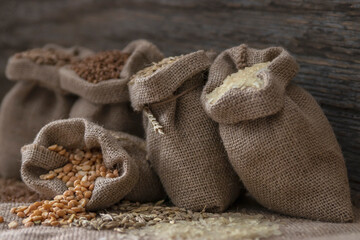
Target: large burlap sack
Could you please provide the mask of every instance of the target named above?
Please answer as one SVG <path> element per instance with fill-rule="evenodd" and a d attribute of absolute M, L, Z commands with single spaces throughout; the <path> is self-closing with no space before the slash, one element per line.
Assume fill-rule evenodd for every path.
<path fill-rule="evenodd" d="M 136 40 L 129 44 L 121 51 L 130 55 L 124 66 L 119 79 L 111 79 L 95 83 L 91 83 L 80 77 L 68 66 L 60 70 L 61 78 L 61 86 L 70 92 L 80 97 L 73 106 L 70 113 L 70 118 L 85 118 L 102 126 L 107 129 L 126 132 L 142 137 L 143 131 L 141 124 L 141 115 L 134 112 L 130 105 L 128 89 L 127 84 L 131 76 L 138 71 L 155 61 L 158 61 L 164 57 L 156 46 L 145 40 Z"/>
<path fill-rule="evenodd" d="M 203 50 L 183 56 L 166 59 L 156 64 L 152 68 L 144 70 L 136 75 L 129 83 L 130 99 L 135 110 L 144 112 L 144 126 L 146 135 L 148 158 L 158 175 L 167 193 L 174 204 L 178 206 L 197 211 L 205 208 L 209 211 L 217 212 L 225 210 L 239 195 L 240 187 L 240 182 L 227 159 L 225 151 L 221 143 L 215 122 L 208 118 L 201 106 L 200 97 L 202 88 L 205 82 L 206 72 L 211 63 Z"/>
<path fill-rule="evenodd" d="M 117 168 L 119 172 L 119 177 L 113 178 L 106 178 L 100 177 L 96 179 L 94 190 L 89 202 L 85 208 L 89 210 L 95 210 L 108 207 L 124 199 L 143 202 L 150 201 L 155 201 L 165 198 L 164 192 L 159 179 L 152 170 L 146 159 L 145 142 L 137 137 L 118 132 L 111 132 L 87 120 L 77 118 L 73 119 L 60 120 L 50 123 L 41 129 L 33 143 L 25 146 L 21 149 L 22 157 L 21 176 L 23 180 L 30 188 L 46 197 L 50 198 L 63 193 L 67 188 L 64 182 L 56 178 L 52 180 L 41 180 L 39 176 L 46 173 L 51 170 L 64 166 L 68 162 L 67 158 L 47 148 L 55 143 L 62 146 L 66 149 L 100 149 L 103 155 L 103 159 L 105 166 L 109 169 L 113 169 Z"/>
<path fill-rule="evenodd" d="M 322 110 L 311 95 L 301 88 L 290 83 L 298 71 L 298 66 L 294 58 L 281 47 L 273 47 L 262 50 L 251 49 L 245 45 L 226 50 L 218 56 L 211 67 L 209 73 L 209 79 L 202 93 L 203 106 L 210 117 L 219 123 L 219 131 L 231 163 L 247 189 L 259 203 L 268 208 L 289 215 L 319 220 L 337 222 L 344 222 L 352 220 L 353 216 L 350 199 L 349 188 L 346 169 L 342 154 L 332 129 Z M 261 89 L 248 88 L 244 89 L 234 88 L 222 95 L 220 99 L 211 105 L 206 96 L 222 84 L 227 76 L 243 68 L 267 61 L 271 61 L 266 70 L 258 72 L 258 77 L 265 83 Z"/>
<path fill-rule="evenodd" d="M 9 91 L 3 100 L 0 112 L 0 150 L 2 153 L 0 156 L 0 176 L 8 178 L 20 178 L 20 173 L 21 157 L 20 148 L 25 144 L 32 142 L 38 131 L 46 124 L 54 120 L 68 118 L 71 107 L 75 99 L 71 96 L 67 95 L 60 89 L 59 78 L 59 67 L 54 65 L 39 64 L 27 58 L 20 58 L 15 55 L 9 59 L 5 72 L 8 79 L 17 81 L 16 85 Z M 59 52 L 69 54 L 77 58 L 85 57 L 93 53 L 91 51 L 80 47 L 65 48 L 52 44 L 48 44 L 42 49 L 54 49 Z"/>

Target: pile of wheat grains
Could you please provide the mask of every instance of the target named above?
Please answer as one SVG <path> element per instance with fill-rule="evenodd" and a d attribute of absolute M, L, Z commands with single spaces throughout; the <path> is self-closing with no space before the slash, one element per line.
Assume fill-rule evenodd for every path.
<path fill-rule="evenodd" d="M 120 74 L 130 55 L 130 54 L 117 50 L 112 50 L 110 51 L 106 51 L 100 52 L 94 55 L 81 60 L 71 65 L 72 70 L 74 70 L 78 76 L 92 83 L 96 83 L 107 80 L 112 79 L 116 79 L 120 78 Z"/>
<path fill-rule="evenodd" d="M 47 180 L 51 180 L 55 178 L 61 179 L 65 183 L 68 188 L 62 195 L 55 196 L 53 200 L 48 200 L 38 201 L 28 206 L 21 206 L 12 208 L 11 212 L 24 219 L 22 222 L 27 228 L 36 224 L 56 226 L 61 225 L 69 225 L 76 219 L 82 218 L 91 219 L 95 218 L 96 213 L 90 212 L 86 212 L 85 208 L 91 197 L 96 178 L 101 177 L 114 178 L 119 176 L 118 169 L 110 170 L 106 168 L 103 162 L 102 155 L 99 150 L 82 150 L 78 149 L 70 151 L 61 146 L 55 145 L 51 145 L 48 149 L 68 158 L 68 163 L 63 167 L 50 171 L 46 174 L 40 176 L 40 179 Z"/>
<path fill-rule="evenodd" d="M 71 54 L 55 49 L 51 48 L 45 49 L 40 48 L 37 48 L 26 51 L 15 54 L 15 58 L 24 58 L 29 59 L 37 64 L 42 65 L 51 65 L 60 67 L 69 64 L 76 62 L 77 60 L 76 56 L 80 53 L 76 50 Z"/>
<path fill-rule="evenodd" d="M 119 176 L 118 170 L 108 170 L 104 165 L 101 152 L 95 149 L 89 150 L 68 150 L 58 145 L 52 145 L 48 149 L 68 158 L 68 163 L 60 168 L 52 170 L 39 177 L 44 180 L 61 179 L 68 188 L 62 195 L 55 196 L 53 200 L 40 200 L 31 204 L 12 208 L 11 212 L 23 219 L 22 223 L 27 227 L 37 225 L 71 227 L 81 227 L 96 230 L 112 230 L 122 234 L 126 238 L 143 239 L 259 239 L 281 234 L 277 220 L 266 218 L 262 215 L 258 214 L 253 215 L 244 213 L 232 212 L 218 214 L 206 212 L 206 207 L 200 212 L 195 212 L 174 206 L 170 202 L 160 201 L 156 203 L 145 203 L 122 201 L 108 209 L 97 212 L 86 212 L 85 207 L 91 197 L 95 181 L 97 177 L 113 178 Z M 13 221 L 8 224 L 8 229 L 16 229 L 19 225 L 17 221 Z M 0 223 L 4 221 L 0 216 Z"/>
<path fill-rule="evenodd" d="M 3 203 L 12 203 L 10 202 L 19 203 L 39 201 L 40 201 L 45 198 L 42 197 L 42 196 L 35 192 L 31 190 L 22 182 L 18 180 L 12 179 L 1 179 L 0 177 L 0 202 Z M 11 229 L 16 228 L 19 224 L 15 221 L 13 221 L 8 224 L 8 227 Z M 5 221 L 4 217 L 0 215 L 0 224 L 4 223 Z"/>

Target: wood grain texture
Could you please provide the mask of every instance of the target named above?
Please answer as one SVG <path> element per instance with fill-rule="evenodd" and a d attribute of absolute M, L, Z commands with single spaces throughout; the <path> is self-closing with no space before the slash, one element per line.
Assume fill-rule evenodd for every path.
<path fill-rule="evenodd" d="M 352 189 L 360 191 L 360 42 L 360 1 L 323 0 L 319 1 L 289 0 L 284 1 L 274 0 L 253 1 L 243 0 L 216 1 L 164 0 L 106 1 L 82 0 L 55 0 L 51 1 L 39 0 L 28 1 L 20 0 L 16 1 L 0 1 L 0 48 L 1 94 L 10 87 L 3 75 L 6 59 L 13 53 L 52 42 L 68 46 L 78 44 L 97 50 L 120 48 L 133 39 L 146 38 L 158 45 L 167 55 L 174 55 L 193 51 L 199 49 L 213 49 L 218 51 L 244 43 L 257 48 L 280 45 L 288 49 L 298 59 L 301 69 L 295 81 L 305 88 L 318 100 L 331 123 L 343 150 L 347 162 Z"/>

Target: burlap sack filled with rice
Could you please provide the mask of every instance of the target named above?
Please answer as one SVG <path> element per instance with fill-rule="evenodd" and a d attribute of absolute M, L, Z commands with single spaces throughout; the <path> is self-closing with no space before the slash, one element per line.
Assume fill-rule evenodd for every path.
<path fill-rule="evenodd" d="M 281 47 L 273 47 L 262 50 L 258 50 L 242 45 L 227 50 L 220 54 L 210 68 L 209 79 L 203 91 L 202 96 L 203 107 L 211 118 L 219 123 L 219 131 L 232 165 L 247 189 L 256 200 L 264 206 L 275 211 L 293 216 L 333 222 L 345 222 L 353 219 L 347 174 L 343 156 L 332 129 L 323 112 L 313 97 L 303 89 L 291 82 L 297 73 L 298 66 L 294 58 Z"/>
<path fill-rule="evenodd" d="M 43 127 L 32 144 L 27 145 L 22 148 L 22 162 L 21 175 L 24 182 L 32 189 L 49 198 L 60 195 L 69 190 L 70 194 L 63 194 L 73 196 L 78 200 L 85 198 L 86 192 L 93 191 L 86 205 L 86 210 L 95 210 L 108 207 L 124 199 L 143 202 L 148 201 L 156 201 L 164 198 L 164 192 L 160 182 L 146 160 L 145 142 L 139 138 L 125 133 L 117 132 L 111 132 L 87 120 L 76 118 L 72 119 L 55 121 Z M 89 185 L 94 181 L 93 186 Z"/>
<path fill-rule="evenodd" d="M 61 69 L 61 87 L 80 97 L 71 109 L 70 118 L 85 118 L 102 126 L 109 130 L 121 131 L 143 137 L 143 130 L 141 124 L 141 115 L 134 112 L 130 105 L 128 89 L 127 84 L 131 76 L 138 71 L 151 64 L 152 62 L 161 60 L 163 56 L 156 46 L 149 42 L 144 40 L 137 40 L 130 43 L 121 51 L 117 50 L 100 52 L 90 57 L 65 68 Z"/>
<path fill-rule="evenodd" d="M 134 110 L 144 112 L 144 125 L 147 144 L 148 158 L 158 175 L 168 195 L 173 203 L 178 206 L 197 211 L 205 209 L 209 211 L 218 212 L 223 211 L 238 197 L 240 189 L 240 181 L 232 169 L 220 140 L 215 122 L 208 118 L 201 106 L 200 97 L 206 78 L 206 73 L 211 62 L 203 50 L 183 56 L 171 57 L 163 60 L 137 73 L 129 83 L 130 97 Z"/>
<path fill-rule="evenodd" d="M 10 90 L 3 100 L 0 112 L 0 151 L 2 151 L 0 158 L 0 176 L 8 178 L 20 178 L 20 173 L 21 157 L 20 148 L 25 144 L 32 142 L 38 131 L 46 124 L 54 120 L 68 118 L 71 107 L 75 99 L 71 96 L 67 95 L 60 89 L 59 78 L 59 68 L 92 54 L 90 50 L 79 47 L 64 48 L 57 45 L 49 44 L 42 48 L 34 49 L 16 54 L 10 58 L 6 67 L 6 75 L 8 79 L 17 82 L 15 86 Z"/>

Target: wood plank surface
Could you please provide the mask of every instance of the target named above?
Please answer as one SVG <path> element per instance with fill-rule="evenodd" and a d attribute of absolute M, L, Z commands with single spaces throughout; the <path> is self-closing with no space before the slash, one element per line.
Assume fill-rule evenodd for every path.
<path fill-rule="evenodd" d="M 282 1 L 278 0 L 233 0 L 225 1 L 137 0 L 133 1 L 55 0 L 50 1 L 40 0 L 27 1 L 23 0 L 0 1 L 0 97 L 12 86 L 5 78 L 3 73 L 7 58 L 13 53 L 52 42 L 67 46 L 78 44 L 97 50 L 121 48 L 132 39 L 145 38 L 155 43 L 167 56 L 190 52 L 199 49 L 213 49 L 219 51 L 245 42 L 252 47 L 263 48 L 276 45 L 284 46 L 296 57 L 301 67 L 300 72 L 295 81 L 307 90 L 317 99 L 331 123 L 342 148 L 347 162 L 351 184 L 354 190 L 360 191 L 360 43 L 360 1 L 323 0 L 319 1 L 291 0 Z"/>

